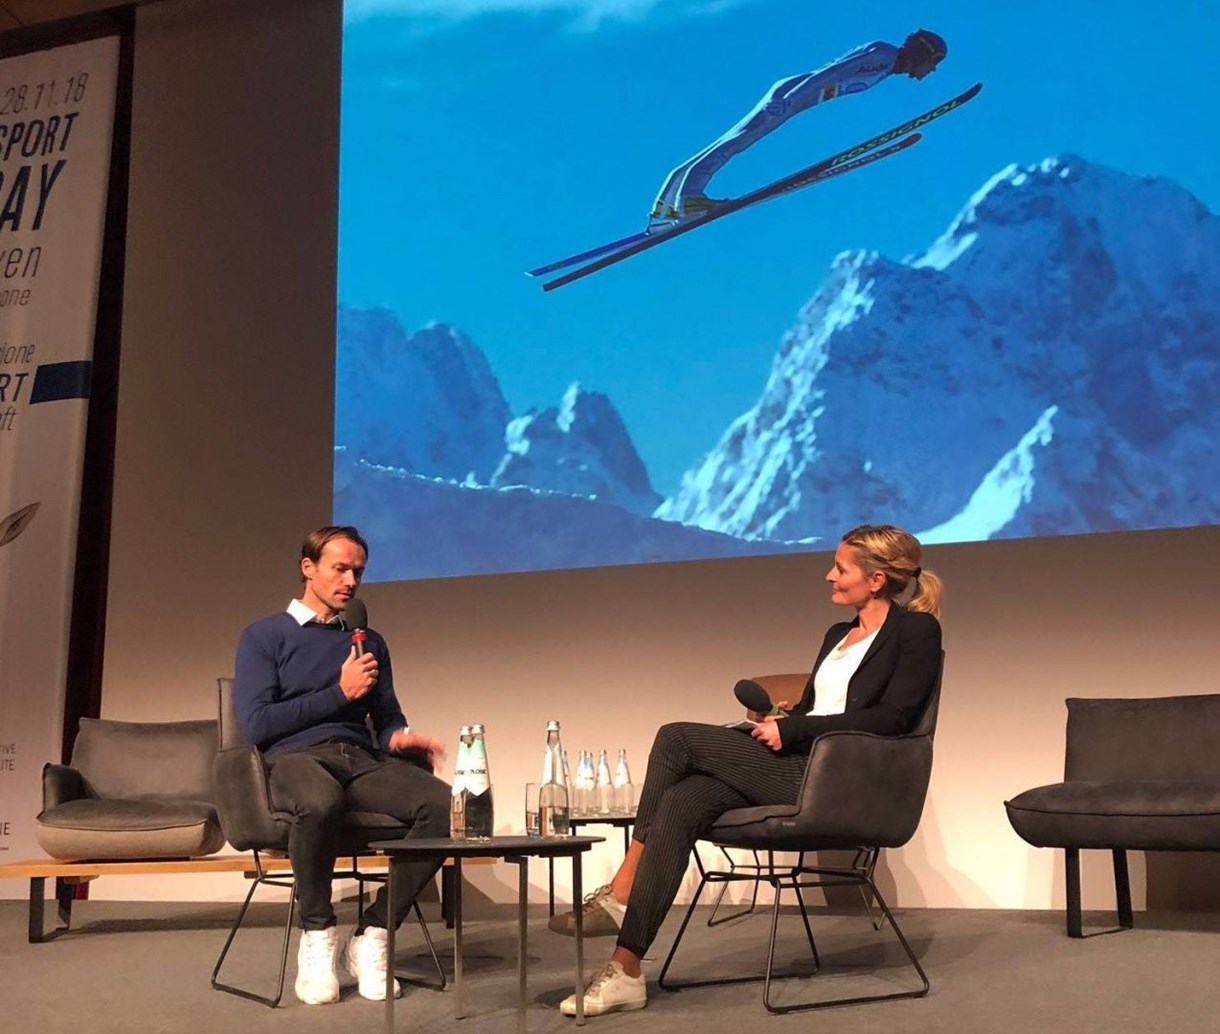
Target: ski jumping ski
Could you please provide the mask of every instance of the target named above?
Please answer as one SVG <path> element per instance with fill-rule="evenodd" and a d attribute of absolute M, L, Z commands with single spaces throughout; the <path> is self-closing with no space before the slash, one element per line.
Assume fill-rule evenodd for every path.
<path fill-rule="evenodd" d="M 528 271 L 527 275 L 531 277 L 539 277 L 566 267 L 590 260 L 609 252 L 613 251 L 655 235 L 643 230 L 618 240 L 604 244 L 574 255 L 566 257 Z"/>
<path fill-rule="evenodd" d="M 672 229 L 634 234 L 529 271 L 531 276 L 538 276 L 582 262 L 589 263 L 542 285 L 544 291 L 554 290 L 730 214 L 770 199 L 859 168 L 910 147 L 920 139 L 919 128 L 972 100 L 982 88 L 982 83 L 976 83 L 964 92 L 905 122 L 772 183 L 724 202 L 704 215 L 676 225 Z"/>
<path fill-rule="evenodd" d="M 736 210 L 780 196 L 867 165 L 912 146 L 922 138 L 921 133 L 913 133 L 888 146 L 830 170 L 821 171 L 823 162 L 805 168 L 795 175 L 804 178 L 772 193 L 773 183 L 762 189 L 767 196 L 757 197 L 749 195 L 723 202 L 722 205 L 742 203 Z M 528 272 L 527 276 L 536 277 L 584 262 L 646 240 L 656 242 L 673 235 L 672 229 L 641 231 L 623 238 L 556 261 Z M 694 221 L 703 222 L 706 217 L 700 217 Z M 711 212 L 720 212 L 719 206 Z M 545 290 L 551 285 L 544 285 Z"/>

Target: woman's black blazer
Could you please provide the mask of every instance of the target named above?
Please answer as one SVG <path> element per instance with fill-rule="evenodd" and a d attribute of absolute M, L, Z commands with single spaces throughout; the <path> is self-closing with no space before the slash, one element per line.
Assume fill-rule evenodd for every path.
<path fill-rule="evenodd" d="M 934 615 L 908 610 L 894 603 L 849 683 L 845 713 L 835 715 L 807 716 L 815 701 L 814 679 L 825 657 L 857 623 L 859 619 L 834 625 L 828 631 L 800 701 L 789 716 L 779 722 L 783 752 L 809 752 L 817 735 L 834 730 L 858 730 L 884 735 L 901 735 L 914 727 L 935 684 L 941 661 L 941 627 Z"/>

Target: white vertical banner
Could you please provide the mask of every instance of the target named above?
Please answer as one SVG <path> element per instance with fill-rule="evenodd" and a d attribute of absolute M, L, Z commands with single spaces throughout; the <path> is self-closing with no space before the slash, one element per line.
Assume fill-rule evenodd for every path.
<path fill-rule="evenodd" d="M 34 820 L 41 806 L 41 767 L 60 758 L 69 633 L 86 425 L 119 60 L 119 38 L 110 37 L 0 60 L 0 863 L 37 855 Z"/>

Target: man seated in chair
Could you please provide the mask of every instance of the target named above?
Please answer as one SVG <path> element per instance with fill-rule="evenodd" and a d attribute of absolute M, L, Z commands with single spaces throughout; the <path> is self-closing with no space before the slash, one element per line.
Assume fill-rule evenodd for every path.
<path fill-rule="evenodd" d="M 265 754 L 272 808 L 292 816 L 288 847 L 302 923 L 295 993 L 306 1004 L 325 1004 L 339 999 L 336 960 L 340 952 L 330 887 L 345 812 L 356 811 L 383 813 L 410 827 L 410 837 L 448 836 L 449 787 L 425 768 L 396 756 L 408 751 L 425 754 L 431 763 L 444 753 L 442 744 L 409 728 L 394 691 L 389 651 L 382 636 L 369 629 L 360 654 L 341 615 L 361 582 L 369 547 L 353 526 L 327 526 L 308 534 L 301 549 L 300 571 L 305 591 L 283 611 L 249 625 L 240 636 L 236 658 L 235 704 L 243 734 Z M 385 885 L 344 947 L 345 963 L 364 998 L 384 999 L 386 986 L 386 924 L 391 920 L 398 926 L 410 911 L 418 892 L 433 879 L 440 863 L 423 860 L 406 867 L 406 878 L 394 917 L 387 916 Z"/>

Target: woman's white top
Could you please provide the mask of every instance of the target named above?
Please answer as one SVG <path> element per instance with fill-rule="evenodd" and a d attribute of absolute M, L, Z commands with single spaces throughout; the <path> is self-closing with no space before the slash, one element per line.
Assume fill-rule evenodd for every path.
<path fill-rule="evenodd" d="M 864 638 L 848 646 L 844 645 L 847 635 L 834 647 L 823 661 L 815 677 L 815 706 L 807 712 L 808 716 L 841 714 L 845 712 L 849 681 L 856 671 L 876 634 L 876 629 Z"/>

